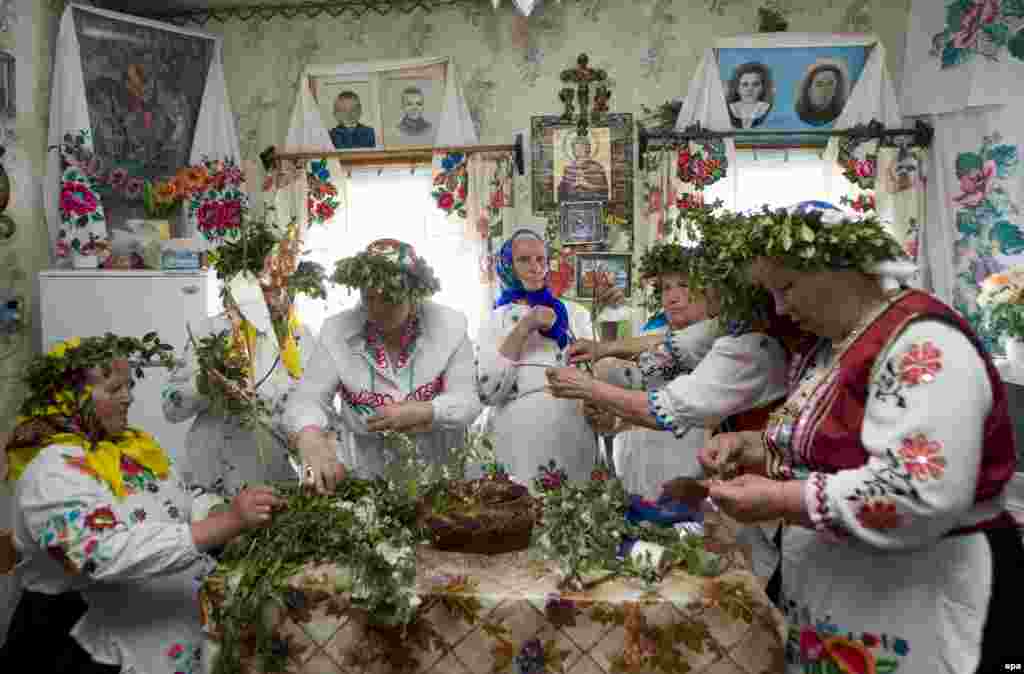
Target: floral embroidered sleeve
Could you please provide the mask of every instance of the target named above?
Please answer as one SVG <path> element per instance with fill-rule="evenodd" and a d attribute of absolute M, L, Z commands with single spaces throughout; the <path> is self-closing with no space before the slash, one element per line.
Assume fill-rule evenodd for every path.
<path fill-rule="evenodd" d="M 479 331 L 475 368 L 475 383 L 480 400 L 487 406 L 501 405 L 513 396 L 518 372 L 511 361 L 504 357 L 499 351 L 502 342 L 513 329 L 518 321 L 518 308 L 506 306 L 493 311 L 484 321 Z"/>
<path fill-rule="evenodd" d="M 453 428 L 467 426 L 478 416 L 482 408 L 475 384 L 476 374 L 472 346 L 466 334 L 458 348 L 451 357 L 444 372 L 444 391 L 432 400 L 434 415 L 434 424 L 442 428 Z"/>
<path fill-rule="evenodd" d="M 691 374 L 679 376 L 663 388 L 649 392 L 649 409 L 661 427 L 681 438 L 690 428 L 702 426 L 709 420 L 717 420 L 776 400 L 785 394 L 786 357 L 784 349 L 776 340 L 759 333 L 750 333 L 737 337 L 719 337 L 710 352 L 699 363 Z"/>
<path fill-rule="evenodd" d="M 170 372 L 167 384 L 162 391 L 162 407 L 165 418 L 172 423 L 182 423 L 205 411 L 209 406 L 209 400 L 198 392 L 195 382 L 199 369 L 191 344 L 187 342 L 179 366 Z M 210 333 L 214 325 L 207 323 L 198 331 L 194 333 L 197 339 Z"/>
<path fill-rule="evenodd" d="M 861 439 L 870 456 L 865 466 L 832 474 L 812 473 L 804 486 L 805 505 L 818 530 L 830 540 L 853 539 L 877 548 L 892 550 L 913 549 L 934 541 L 957 526 L 972 507 L 980 462 L 983 425 L 992 404 L 992 393 L 982 358 L 964 335 L 945 323 L 922 320 L 909 326 L 876 361 L 870 384 Z"/>
<path fill-rule="evenodd" d="M 193 542 L 188 516 L 176 522 L 152 521 L 144 517 L 124 518 L 117 513 L 115 497 L 104 484 L 87 475 L 68 466 L 66 456 L 81 456 L 81 450 L 74 447 L 50 446 L 31 464 L 19 482 L 18 508 L 34 544 L 64 566 L 67 573 L 74 576 L 84 575 L 95 581 L 132 581 L 177 572 L 204 558 Z"/>

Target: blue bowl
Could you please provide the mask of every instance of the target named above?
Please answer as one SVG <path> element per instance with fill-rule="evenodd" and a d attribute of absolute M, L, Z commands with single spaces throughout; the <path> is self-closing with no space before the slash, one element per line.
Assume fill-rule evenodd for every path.
<path fill-rule="evenodd" d="M 703 522 L 703 512 L 693 509 L 683 503 L 665 500 L 656 502 L 645 499 L 638 495 L 630 495 L 630 507 L 626 514 L 627 520 L 635 524 L 647 522 L 669 527 L 681 522 Z"/>

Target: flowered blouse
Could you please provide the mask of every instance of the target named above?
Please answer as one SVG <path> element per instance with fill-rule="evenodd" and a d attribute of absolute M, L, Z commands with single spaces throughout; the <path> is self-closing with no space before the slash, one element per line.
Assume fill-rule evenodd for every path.
<path fill-rule="evenodd" d="M 119 500 L 84 461 L 85 450 L 75 446 L 51 445 L 41 452 L 17 482 L 15 540 L 21 556 L 17 574 L 25 590 L 53 594 L 69 590 L 80 590 L 90 607 L 71 633 L 96 662 L 121 666 L 122 671 L 143 674 L 198 674 L 202 641 L 199 614 L 198 591 L 202 581 L 216 563 L 194 546 L 190 525 L 192 500 L 173 466 L 164 480 L 125 456 L 120 467 L 128 495 Z"/>

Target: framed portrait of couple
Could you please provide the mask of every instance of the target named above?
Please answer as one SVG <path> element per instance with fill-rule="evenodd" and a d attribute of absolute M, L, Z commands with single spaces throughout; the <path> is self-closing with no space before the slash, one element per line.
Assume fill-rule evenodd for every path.
<path fill-rule="evenodd" d="M 445 68 L 431 66 L 406 70 L 323 76 L 311 79 L 311 88 L 322 119 L 336 150 L 366 150 L 428 145 L 434 144 L 443 104 L 445 84 Z"/>
<path fill-rule="evenodd" d="M 569 243 L 595 242 L 604 238 L 603 218 L 611 215 L 630 226 L 633 221 L 633 119 L 631 114 L 608 114 L 602 123 L 590 127 L 586 135 L 580 136 L 575 125 L 566 123 L 558 115 L 533 117 L 531 125 L 531 173 L 533 213 L 539 216 L 558 211 L 562 223 L 564 242 Z M 599 215 L 601 222 L 593 220 Z"/>
<path fill-rule="evenodd" d="M 800 136 L 791 132 L 831 129 L 841 114 L 867 62 L 870 45 L 841 46 L 818 46 L 784 47 L 720 48 L 716 50 L 719 69 L 730 120 L 734 128 L 744 130 L 779 131 L 779 137 L 769 144 L 760 139 L 755 145 L 777 144 L 824 145 L 828 139 Z M 737 138 L 737 146 L 744 146 L 741 138 Z"/>

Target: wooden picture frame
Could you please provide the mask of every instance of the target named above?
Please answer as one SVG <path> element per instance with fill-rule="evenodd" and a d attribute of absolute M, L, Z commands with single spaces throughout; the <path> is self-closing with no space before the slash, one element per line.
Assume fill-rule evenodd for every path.
<path fill-rule="evenodd" d="M 607 162 L 607 195 L 606 216 L 613 215 L 632 228 L 634 217 L 634 126 L 633 115 L 628 113 L 605 114 L 600 123 L 591 125 L 590 133 L 601 154 L 607 144 L 606 158 L 598 161 Z M 564 199 L 560 199 L 556 165 L 565 164 L 565 154 L 577 127 L 557 115 L 531 117 L 531 181 L 533 213 L 540 216 L 546 216 L 559 210 L 559 203 L 574 200 L 562 190 Z M 590 194 L 581 201 L 599 201 Z"/>
<path fill-rule="evenodd" d="M 613 284 L 622 290 L 627 298 L 631 296 L 632 286 L 632 255 L 628 253 L 585 253 L 581 252 L 576 254 L 576 298 L 585 300 L 594 298 L 593 273 L 610 273 Z"/>

